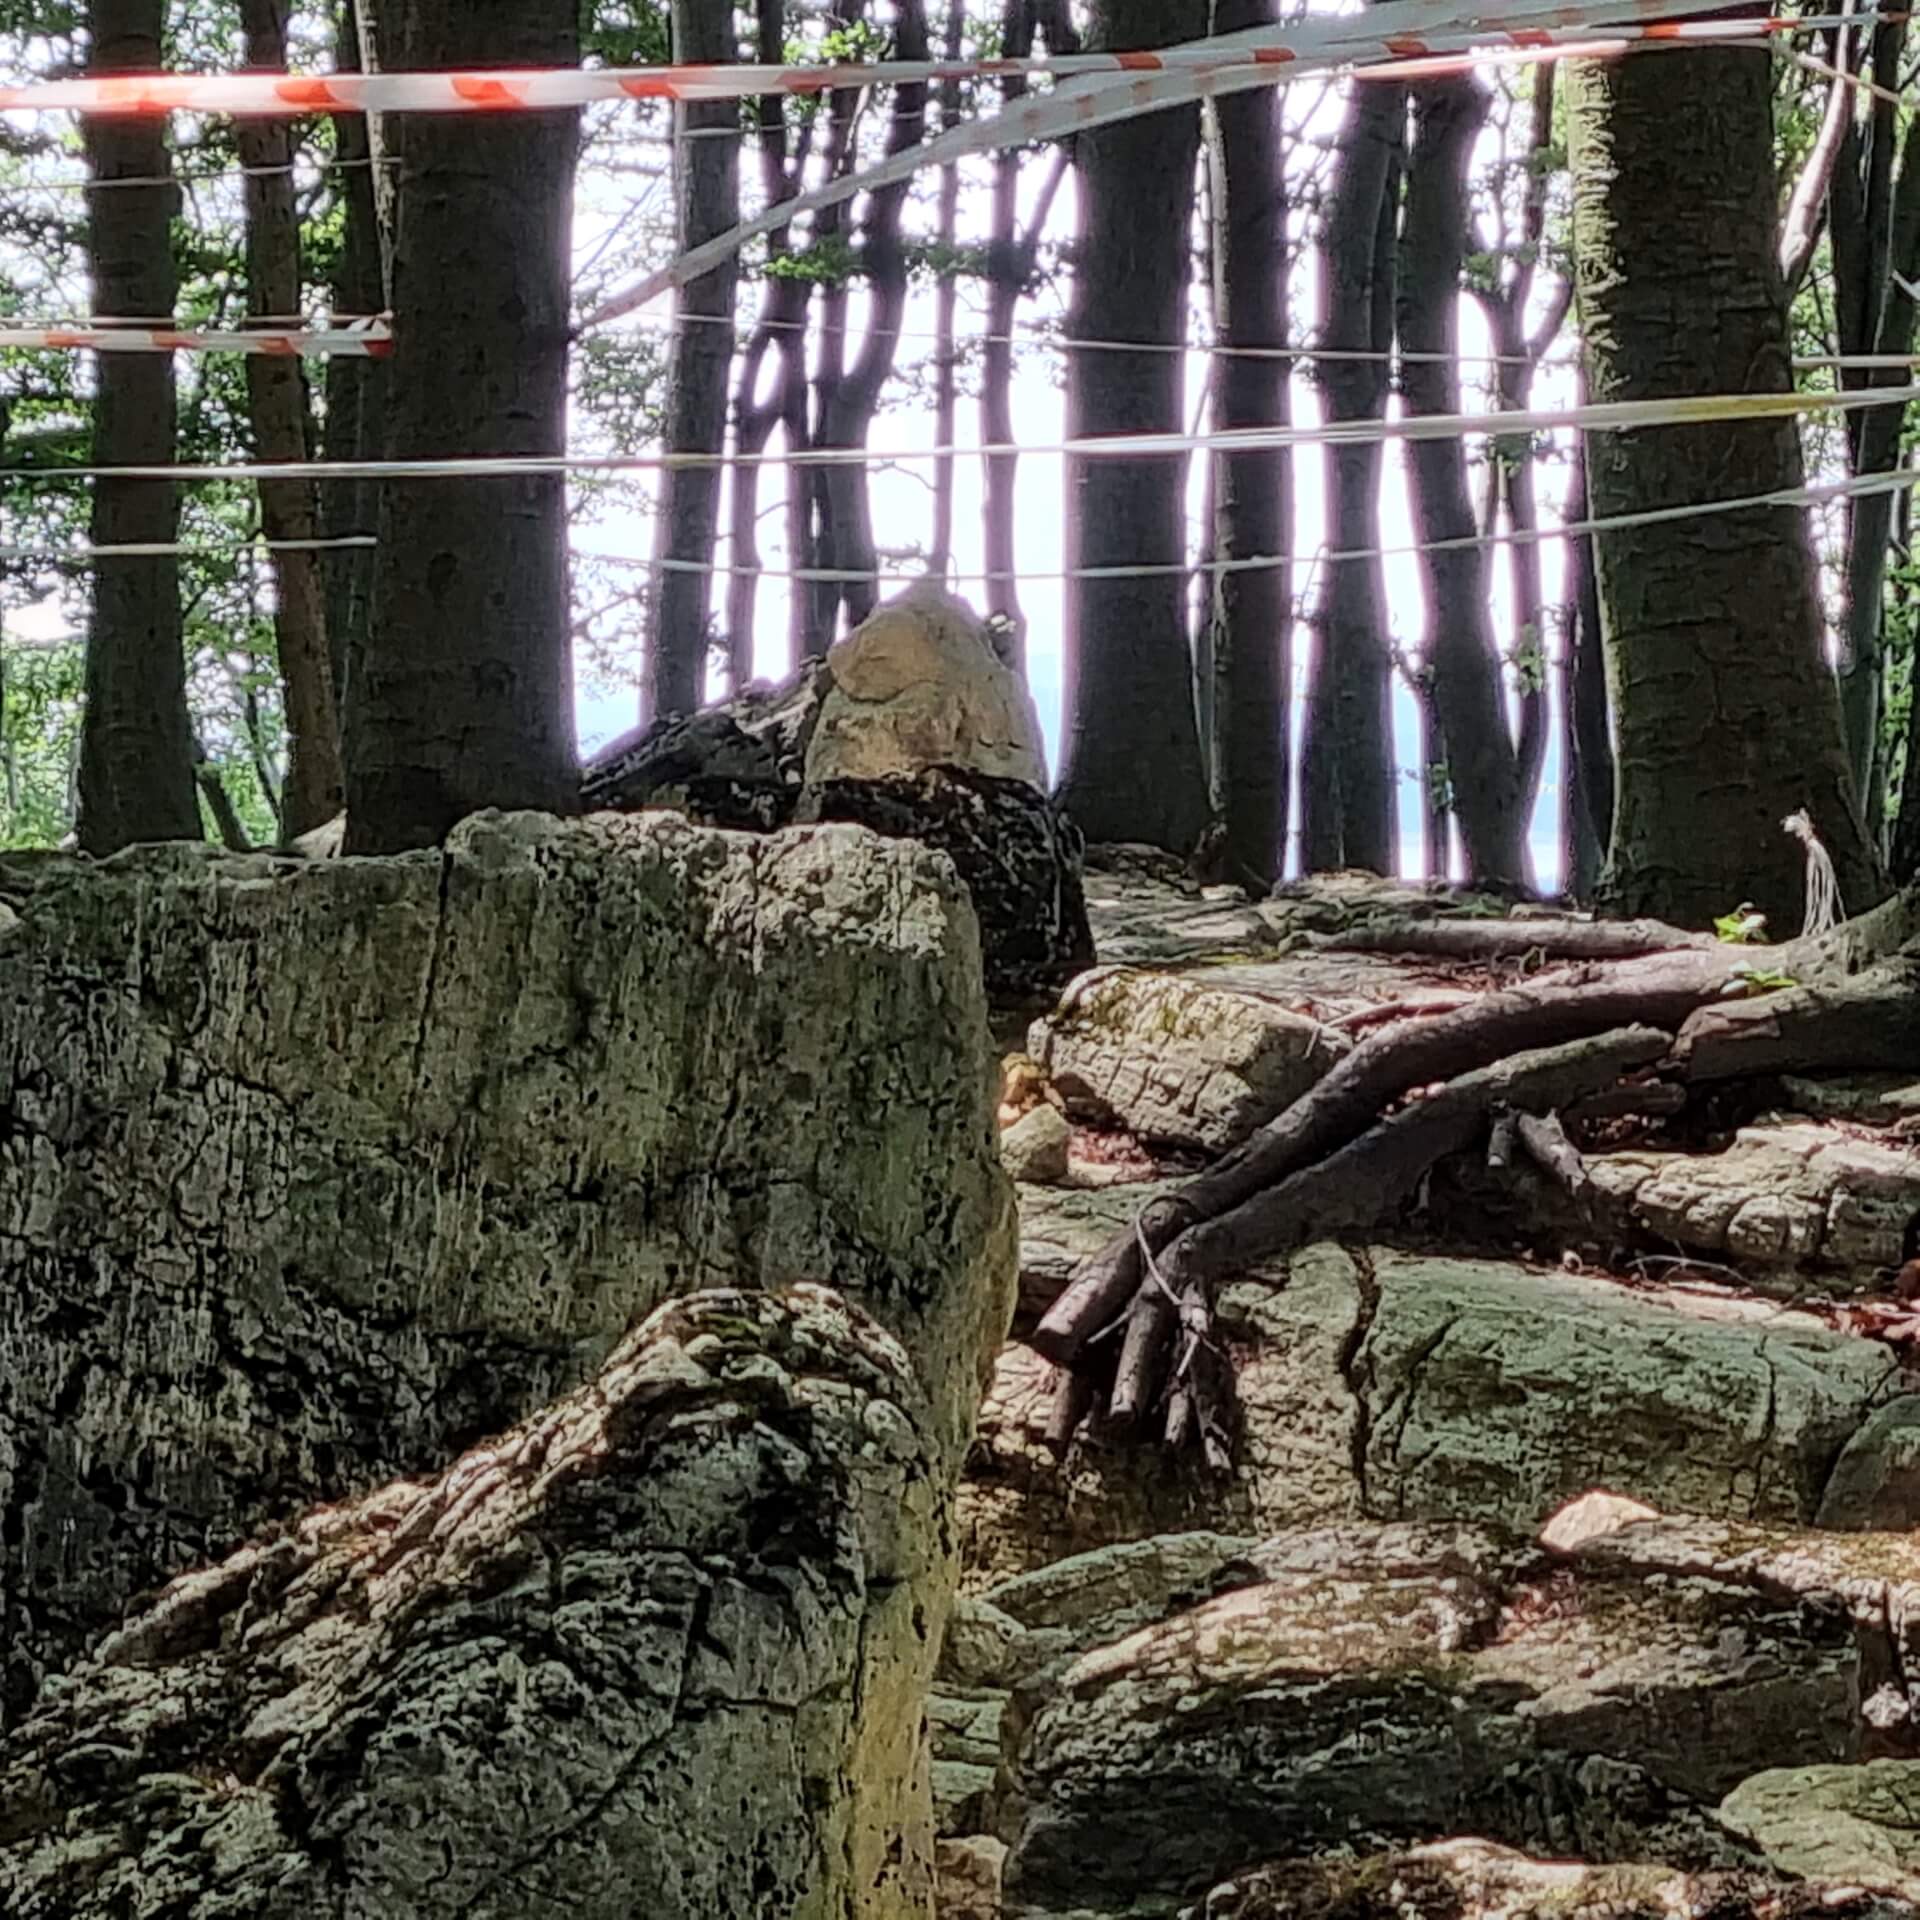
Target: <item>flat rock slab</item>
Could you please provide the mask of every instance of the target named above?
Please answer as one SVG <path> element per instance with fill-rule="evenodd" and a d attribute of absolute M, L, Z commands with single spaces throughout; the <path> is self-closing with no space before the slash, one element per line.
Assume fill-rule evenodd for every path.
<path fill-rule="evenodd" d="M 1001 1351 L 960 1495 L 966 1581 L 972 1591 L 1075 1553 L 1149 1535 L 1205 1528 L 1254 1536 L 1309 1519 L 1465 1517 L 1529 1531 L 1566 1500 L 1601 1485 L 1668 1509 L 1789 1524 L 1834 1519 L 1856 1527 L 1908 1524 L 1919 1489 L 1911 1469 L 1917 1410 L 1892 1351 L 1765 1300 L 1623 1287 L 1594 1277 L 1508 1263 L 1319 1246 L 1221 1289 L 1217 1311 L 1238 1372 L 1241 1420 L 1232 1475 L 1222 1483 L 1154 1448 L 1092 1441 L 1058 1466 L 1042 1440 L 1055 1379 L 1050 1365 L 1018 1342 Z M 1028 1187 L 1021 1192 L 1028 1302 L 1128 1222 L 1150 1187 L 1066 1195 Z"/>
<path fill-rule="evenodd" d="M 1252 1859 L 1467 1832 L 1535 1852 L 1662 1861 L 1693 1870 L 1751 1865 L 1750 1853 L 1713 1816 L 1718 1799 L 1762 1763 L 1804 1765 L 1852 1760 L 1860 1749 L 1860 1649 L 1850 1620 L 1833 1608 L 1707 1577 L 1650 1579 L 1620 1563 L 1556 1563 L 1514 1541 L 1460 1526 L 1311 1529 L 1267 1542 L 1235 1565 L 1229 1589 L 1084 1655 L 1016 1696 L 1003 1725 L 1019 1816 L 1006 1876 L 1009 1912 L 1055 1912 L 1124 1895 L 1138 1912 L 1170 1911 Z"/>
<path fill-rule="evenodd" d="M 1720 1813 L 1727 1824 L 1752 1842 L 1782 1871 L 1821 1880 L 1840 1879 L 1920 1902 L 1920 1761 L 1887 1759 L 1849 1767 L 1827 1765 L 1767 1770 L 1738 1785 L 1724 1800 Z"/>
<path fill-rule="evenodd" d="M 1006 1329 L 1013 1268 L 1012 1192 L 994 1151 L 990 1046 L 972 911 L 943 860 L 845 826 L 758 837 L 695 828 L 676 817 L 480 815 L 436 851 L 396 859 L 311 862 L 182 848 L 0 869 L 14 922 L 0 939 L 0 1579 L 0 1722 L 138 1593 L 308 1505 L 431 1468 L 585 1379 L 637 1315 L 700 1285 L 830 1279 L 900 1337 L 931 1384 L 944 1443 L 956 1465 L 973 1416 L 978 1374 Z"/>
<path fill-rule="evenodd" d="M 1057 1010 L 1033 1025 L 1027 1046 L 1076 1116 L 1119 1125 L 1145 1141 L 1214 1154 L 1224 1153 L 1292 1104 L 1351 1050 L 1351 1042 L 1318 1021 L 1255 993 L 1218 990 L 1194 978 L 1122 968 L 1104 968 L 1080 977 L 1064 992 Z"/>

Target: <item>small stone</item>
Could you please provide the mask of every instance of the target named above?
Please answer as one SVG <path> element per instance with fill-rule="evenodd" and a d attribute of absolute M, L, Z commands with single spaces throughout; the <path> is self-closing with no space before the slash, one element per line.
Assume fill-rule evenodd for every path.
<path fill-rule="evenodd" d="M 1071 1129 L 1065 1118 L 1049 1104 L 1036 1107 L 1002 1133 L 1000 1144 L 1003 1163 L 1012 1178 L 1021 1183 L 1047 1185 L 1062 1182 L 1068 1173 Z"/>

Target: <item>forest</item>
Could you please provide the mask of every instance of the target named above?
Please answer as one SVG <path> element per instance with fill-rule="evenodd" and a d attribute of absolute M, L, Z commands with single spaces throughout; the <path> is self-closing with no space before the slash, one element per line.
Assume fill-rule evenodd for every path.
<path fill-rule="evenodd" d="M 1903 11 L 1779 0 L 0 0 L 0 1915 L 6 1920 L 1581 1920 L 1920 1916 L 1920 440 L 1920 39 Z"/>

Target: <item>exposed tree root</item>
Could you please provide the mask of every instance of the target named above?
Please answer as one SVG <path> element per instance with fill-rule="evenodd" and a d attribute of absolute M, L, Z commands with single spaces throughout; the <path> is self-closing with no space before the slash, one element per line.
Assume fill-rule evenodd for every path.
<path fill-rule="evenodd" d="M 1827 934 L 1774 948 L 1727 944 L 1657 924 L 1532 921 L 1418 923 L 1335 938 L 1326 945 L 1482 960 L 1532 952 L 1584 956 L 1583 963 L 1371 1035 L 1286 1111 L 1214 1167 L 1152 1204 L 1085 1266 L 1042 1318 L 1031 1343 L 1063 1370 L 1048 1439 L 1061 1450 L 1100 1406 L 1115 1429 L 1160 1428 L 1169 1446 L 1201 1444 L 1214 1467 L 1227 1463 L 1231 1370 L 1212 1330 L 1212 1293 L 1223 1277 L 1323 1237 L 1368 1232 L 1395 1217 L 1439 1159 L 1484 1145 L 1497 1124 L 1494 1153 L 1522 1151 L 1576 1198 L 1587 1189 L 1586 1165 L 1560 1119 L 1678 1112 L 1693 1088 L 1764 1074 L 1920 1066 L 1920 893 L 1912 892 Z"/>

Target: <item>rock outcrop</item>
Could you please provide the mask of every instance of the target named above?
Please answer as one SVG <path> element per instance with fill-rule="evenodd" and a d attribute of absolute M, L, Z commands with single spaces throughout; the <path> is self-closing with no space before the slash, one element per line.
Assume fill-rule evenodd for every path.
<path fill-rule="evenodd" d="M 767 837 L 729 836 L 654 817 L 477 816 L 440 853 L 315 863 L 178 849 L 5 869 L 0 981 L 0 1627 L 7 1713 L 16 1713 L 140 1591 L 215 1557 L 280 1517 L 443 1462 L 588 1378 L 636 1316 L 695 1288 L 828 1278 L 902 1342 L 926 1384 L 936 1460 L 954 1471 L 1011 1298 L 1012 1192 L 997 1162 L 990 1052 L 972 912 L 943 862 L 909 845 L 834 826 Z"/>
<path fill-rule="evenodd" d="M 1535 1853 L 1607 1860 L 1652 1859 L 1697 1872 L 1758 1864 L 1714 1813 L 1720 1798 L 1764 1762 L 1804 1765 L 1857 1758 L 1861 1729 L 1860 1651 L 1847 1618 L 1809 1601 L 1709 1577 L 1650 1580 L 1617 1560 L 1559 1563 L 1472 1527 L 1339 1528 L 1281 1536 L 1220 1571 L 1215 1595 L 1092 1650 L 1015 1695 L 1003 1723 L 1013 1841 L 1005 1872 L 1010 1909 L 1060 1913 L 1077 1906 L 1166 1914 L 1251 1860 L 1472 1834 Z"/>
<path fill-rule="evenodd" d="M 1037 719 L 1025 687 L 1000 658 L 987 627 L 959 600 L 931 581 L 903 591 L 786 688 L 754 687 L 727 704 L 626 736 L 598 754 L 586 769 L 582 792 L 589 808 L 673 808 L 712 825 L 770 830 L 797 822 L 842 821 L 926 844 L 951 858 L 975 904 L 989 989 L 996 997 L 1020 999 L 1060 985 L 1093 962 L 1094 952 L 1082 888 L 1080 835 L 1049 797 Z"/>
<path fill-rule="evenodd" d="M 179 1583 L 131 1619 L 0 1747 L 0 1912 L 74 1920 L 214 1912 L 260 1920 L 520 1920 L 524 1917 L 892 1920 L 931 1913 L 933 1856 L 918 1719 L 947 1554 L 940 1538 L 945 1442 L 901 1344 L 824 1288 L 703 1293 L 664 1306 L 615 1349 L 592 1382 L 425 1481 L 397 1483 L 304 1520 Z"/>

